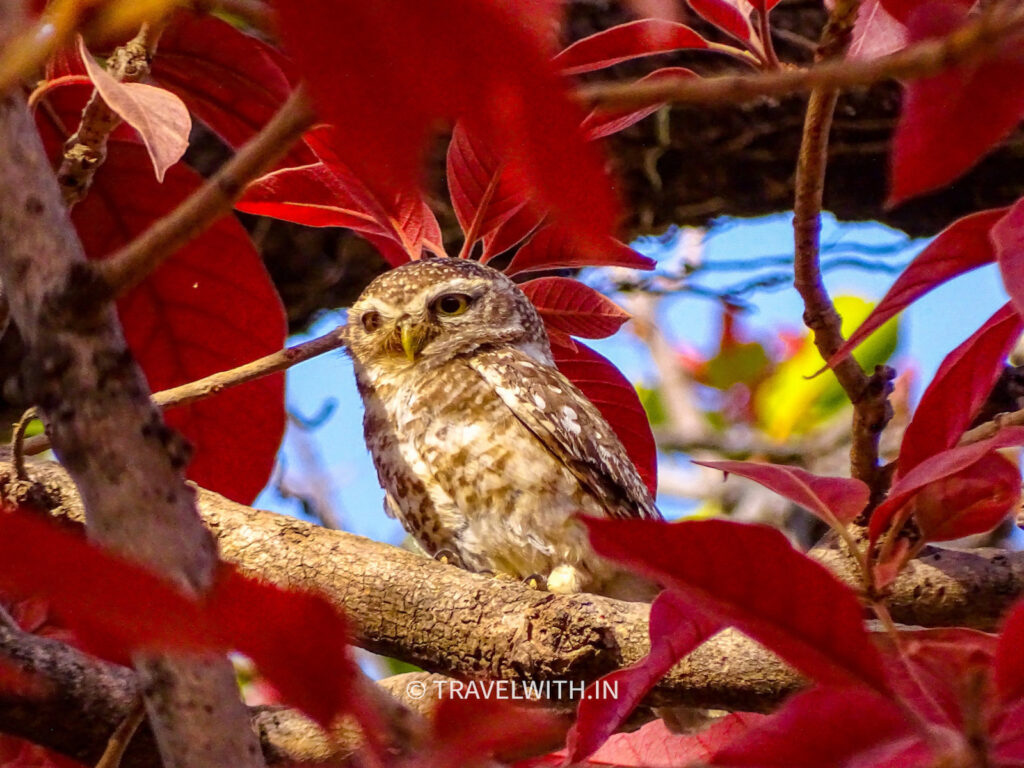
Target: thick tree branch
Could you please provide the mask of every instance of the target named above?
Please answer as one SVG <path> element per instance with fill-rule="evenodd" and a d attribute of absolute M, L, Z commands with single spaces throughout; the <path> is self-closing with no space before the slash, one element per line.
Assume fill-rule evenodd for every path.
<path fill-rule="evenodd" d="M 0 731 L 43 745 L 87 765 L 96 765 L 117 729 L 130 717 L 139 697 L 138 677 L 129 669 L 98 660 L 56 640 L 26 633 L 0 622 L 0 656 L 34 677 L 39 689 L 23 694 L 0 690 Z M 253 707 L 247 712 L 268 764 L 279 767 L 304 763 L 344 765 L 363 743 L 361 732 L 353 724 L 344 721 L 328 736 L 316 724 L 294 710 L 278 707 Z M 149 725 L 145 720 L 128 741 L 120 764 L 121 768 L 160 768 L 161 762 Z M 413 713 L 393 699 L 383 711 L 394 732 L 404 731 L 411 733 L 423 729 Z M 404 684 L 401 679 L 390 685 L 382 681 L 382 698 L 390 688 Z"/>
<path fill-rule="evenodd" d="M 196 514 L 195 494 L 184 482 L 183 469 L 188 457 L 187 445 L 163 423 L 159 411 L 150 402 L 145 380 L 128 351 L 112 305 L 98 300 L 96 288 L 28 109 L 19 91 L 0 94 L 0 280 L 6 288 L 11 314 L 29 351 L 22 368 L 22 388 L 48 425 L 53 444 L 81 491 L 90 536 L 125 556 L 145 564 L 188 589 L 202 590 L 210 581 L 217 561 L 216 546 Z M 261 766 L 262 759 L 237 695 L 233 673 L 226 659 L 204 661 L 141 657 L 135 661 L 145 680 L 146 701 L 167 767 Z M 16 32 L 21 2 L 0 0 L 0 37 Z"/>
<path fill-rule="evenodd" d="M 462 678 L 588 681 L 646 655 L 648 607 L 589 595 L 556 596 L 440 564 L 428 558 L 351 535 L 239 505 L 210 492 L 200 491 L 200 512 L 217 537 L 226 558 L 275 583 L 320 591 L 346 612 L 355 625 L 356 644 Z M 1008 606 L 1024 591 L 1024 554 L 992 550 L 961 551 L 929 549 L 901 573 L 886 599 L 894 618 L 903 624 L 993 629 Z M 134 694 L 129 672 L 90 660 L 86 663 L 63 644 L 32 638 L 78 660 L 59 674 L 61 695 L 32 709 L 23 700 L 17 713 L 0 698 L 0 726 L 71 754 L 98 755 L 112 729 L 122 720 Z M 676 667 L 655 689 L 649 703 L 761 710 L 769 708 L 801 681 L 765 649 L 733 632 L 714 638 Z M 68 475 L 58 464 L 38 462 L 28 465 L 35 485 L 16 481 L 11 464 L 0 464 L 0 500 L 11 503 L 29 503 L 75 521 L 82 518 L 81 502 Z M 271 763 L 286 763 L 301 754 L 334 749 L 303 718 L 287 711 L 262 712 L 257 719 L 265 753 Z M 812 554 L 848 583 L 857 583 L 856 566 L 842 550 L 825 548 Z M 400 698 L 409 677 L 386 680 L 386 687 Z M 60 721 L 68 728 L 65 742 L 57 743 L 49 724 Z M 11 650 L 0 641 L 0 654 Z"/>

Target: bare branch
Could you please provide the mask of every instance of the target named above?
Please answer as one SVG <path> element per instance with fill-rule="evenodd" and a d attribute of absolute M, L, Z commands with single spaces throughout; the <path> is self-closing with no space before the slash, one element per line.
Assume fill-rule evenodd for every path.
<path fill-rule="evenodd" d="M 636 108 L 646 105 L 668 102 L 718 105 L 735 104 L 767 97 L 778 97 L 817 89 L 840 90 L 868 86 L 884 80 L 907 80 L 931 76 L 948 67 L 969 63 L 1006 44 L 1024 31 L 1024 10 L 1007 3 L 1003 5 L 999 13 L 985 13 L 944 38 L 924 40 L 889 56 L 863 61 L 836 60 L 824 62 L 808 68 L 775 70 L 757 73 L 632 83 L 600 83 L 583 86 L 578 90 L 580 99 L 590 105 L 620 108 Z"/>
<path fill-rule="evenodd" d="M 339 348 L 345 344 L 342 335 L 343 325 L 324 335 L 271 354 L 232 369 L 226 370 L 183 385 L 156 393 L 152 397 L 153 403 L 164 409 L 181 405 L 185 405 L 270 374 L 282 371 L 314 357 Z M 25 455 L 35 455 L 50 448 L 49 438 L 44 434 L 24 440 L 23 447 Z"/>
<path fill-rule="evenodd" d="M 136 239 L 109 257 L 96 264 L 96 270 L 112 295 L 122 295 L 140 282 L 176 250 L 201 232 L 219 217 L 229 212 L 247 184 L 271 167 L 313 123 L 315 116 L 304 89 L 300 88 L 294 92 L 266 126 L 195 192 L 173 211 L 157 221 Z"/>

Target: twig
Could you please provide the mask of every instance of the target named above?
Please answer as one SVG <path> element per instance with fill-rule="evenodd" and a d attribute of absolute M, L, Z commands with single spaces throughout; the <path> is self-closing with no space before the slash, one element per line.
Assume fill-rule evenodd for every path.
<path fill-rule="evenodd" d="M 993 419 L 965 432 L 961 437 L 958 444 L 963 445 L 979 442 L 994 436 L 1004 428 L 1014 426 L 1024 426 L 1024 409 L 998 414 Z"/>
<path fill-rule="evenodd" d="M 145 718 L 145 710 L 143 701 L 140 696 L 136 701 L 132 709 L 127 716 L 118 726 L 108 740 L 106 748 L 94 768 L 118 768 L 126 749 L 139 726 Z"/>
<path fill-rule="evenodd" d="M 229 211 L 248 183 L 272 166 L 313 123 L 315 115 L 303 87 L 294 92 L 266 126 L 209 179 L 173 211 L 156 222 L 140 236 L 112 255 L 96 264 L 96 270 L 109 288 L 112 295 L 122 295 L 140 282 L 178 248 L 200 233 L 215 220 Z"/>
<path fill-rule="evenodd" d="M 1010 38 L 1024 32 L 1024 8 L 1013 8 L 1001 14 L 985 13 L 944 38 L 924 40 L 888 56 L 865 61 L 836 60 L 823 62 L 807 68 L 769 71 L 707 78 L 693 78 L 631 83 L 597 83 L 581 87 L 577 92 L 581 100 L 592 106 L 631 108 L 652 104 L 670 102 L 727 105 L 767 97 L 779 97 L 816 89 L 839 90 L 871 85 L 884 80 L 907 80 L 931 76 L 948 67 L 964 64 L 998 49 Z"/>
<path fill-rule="evenodd" d="M 813 90 L 808 104 L 796 174 L 794 213 L 794 284 L 804 303 L 804 322 L 813 332 L 815 344 L 824 360 L 830 359 L 843 343 L 840 318 L 822 280 L 820 258 L 820 218 L 827 161 L 828 138 L 838 94 L 836 88 L 821 86 Z M 868 483 L 876 500 L 885 491 L 878 467 L 878 443 L 881 432 L 891 415 L 888 397 L 894 375 L 890 369 L 880 367 L 870 379 L 854 358 L 848 357 L 833 369 L 838 380 L 854 406 L 851 452 L 851 475 Z M 819 48 L 819 58 L 826 60 L 841 56 L 847 47 L 860 0 L 844 0 L 834 5 Z"/>
<path fill-rule="evenodd" d="M 282 371 L 314 357 L 339 348 L 344 344 L 342 333 L 344 326 L 340 326 L 324 335 L 279 351 L 240 366 L 220 372 L 195 381 L 156 393 L 152 397 L 153 402 L 163 408 L 185 405 L 270 374 Z M 24 455 L 35 455 L 49 449 L 49 439 L 44 435 L 39 435 L 24 441 L 23 449 Z"/>
<path fill-rule="evenodd" d="M 96 172 L 106 159 L 107 141 L 111 132 L 122 122 L 122 118 L 107 105 L 95 87 L 83 111 L 78 129 L 65 143 L 61 165 L 57 177 L 66 204 L 71 207 L 86 195 Z M 132 83 L 141 81 L 149 75 L 151 58 L 155 53 L 163 25 L 144 23 L 134 38 L 116 49 L 107 61 L 108 72 L 116 81 Z"/>
<path fill-rule="evenodd" d="M 26 410 L 14 427 L 12 434 L 11 446 L 13 461 L 17 479 L 23 481 L 28 479 L 24 464 L 25 450 L 25 433 L 30 422 L 37 417 L 36 408 L 32 407 Z"/>
<path fill-rule="evenodd" d="M 13 633 L 19 633 L 23 631 L 17 622 L 4 606 L 0 603 L 0 627 L 3 627 Z"/>

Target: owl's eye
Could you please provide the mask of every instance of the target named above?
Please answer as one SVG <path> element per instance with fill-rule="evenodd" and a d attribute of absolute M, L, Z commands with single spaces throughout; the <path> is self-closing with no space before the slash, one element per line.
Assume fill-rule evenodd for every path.
<path fill-rule="evenodd" d="M 361 323 L 364 329 L 368 333 L 372 333 L 379 329 L 381 322 L 380 314 L 376 311 L 368 311 L 361 316 Z"/>
<path fill-rule="evenodd" d="M 464 313 L 469 307 L 471 300 L 470 296 L 463 294 L 447 294 L 436 299 L 433 305 L 436 312 L 442 315 L 449 316 L 455 316 Z"/>

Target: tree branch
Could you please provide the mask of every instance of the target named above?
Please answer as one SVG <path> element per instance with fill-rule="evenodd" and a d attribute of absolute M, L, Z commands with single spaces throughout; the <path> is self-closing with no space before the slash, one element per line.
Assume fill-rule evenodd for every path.
<path fill-rule="evenodd" d="M 343 325 L 317 338 L 287 348 L 234 368 L 223 371 L 186 384 L 156 393 L 152 397 L 152 401 L 162 409 L 188 404 L 264 376 L 284 370 L 314 357 L 339 348 L 344 344 L 342 336 Z M 49 438 L 44 434 L 22 440 L 24 455 L 36 455 L 50 448 Z M 15 462 L 19 455 L 15 450 Z"/>
<path fill-rule="evenodd" d="M 664 80 L 638 83 L 597 83 L 579 87 L 578 97 L 590 106 L 633 109 L 647 105 L 666 102 L 717 105 L 737 104 L 763 98 L 777 97 L 816 90 L 841 90 L 868 86 L 884 80 L 910 80 L 934 75 L 949 67 L 969 63 L 1024 32 L 1024 9 L 1003 6 L 1002 13 L 985 13 L 944 38 L 924 40 L 888 56 L 862 61 L 835 60 L 823 62 L 807 68 L 778 70 L 713 77 Z"/>
<path fill-rule="evenodd" d="M 300 87 L 294 92 L 266 126 L 197 190 L 173 211 L 157 221 L 141 235 L 112 255 L 96 263 L 95 269 L 113 296 L 122 295 L 140 282 L 176 250 L 201 232 L 215 220 L 229 211 L 248 183 L 270 168 L 314 122 L 315 116 L 304 89 Z"/>
<path fill-rule="evenodd" d="M 28 350 L 23 366 L 23 390 L 47 423 L 54 446 L 81 490 L 89 534 L 103 545 L 158 572 L 190 590 L 200 591 L 210 582 L 217 562 L 216 546 L 196 514 L 195 494 L 183 481 L 189 451 L 183 440 L 163 423 L 160 413 L 150 402 L 146 382 L 127 349 L 113 306 L 99 297 L 49 163 L 21 93 L 0 93 L 0 279 L 6 290 L 11 313 Z M 227 659 L 138 658 L 135 663 L 143 678 L 147 704 L 167 768 L 263 765 L 238 696 L 233 673 Z M 21 2 L 0 0 L 0 38 L 16 30 Z"/>
<path fill-rule="evenodd" d="M 61 164 L 57 177 L 65 201 L 69 207 L 80 201 L 87 193 L 96 172 L 106 159 L 107 141 L 110 134 L 122 121 L 121 117 L 108 106 L 95 87 L 84 109 L 78 129 L 65 143 Z M 115 80 L 132 83 L 141 81 L 149 74 L 151 58 L 155 52 L 163 26 L 145 23 L 134 38 L 116 49 L 107 61 L 108 72 Z"/>
<path fill-rule="evenodd" d="M 796 173 L 796 192 L 794 206 L 794 284 L 804 303 L 804 322 L 813 332 L 815 345 L 824 360 L 829 360 L 843 343 L 841 320 L 823 283 L 820 264 L 820 220 L 827 162 L 828 139 L 838 94 L 836 88 L 820 86 L 812 91 L 807 109 Z M 867 482 L 875 502 L 885 493 L 884 476 L 878 467 L 878 445 L 881 433 L 892 414 L 888 399 L 895 373 L 881 365 L 870 379 L 862 370 L 859 364 L 851 355 L 832 369 L 854 407 L 850 459 L 852 476 Z M 841 57 L 847 48 L 860 0 L 838 0 L 833 8 L 819 48 L 819 57 L 827 61 Z"/>

